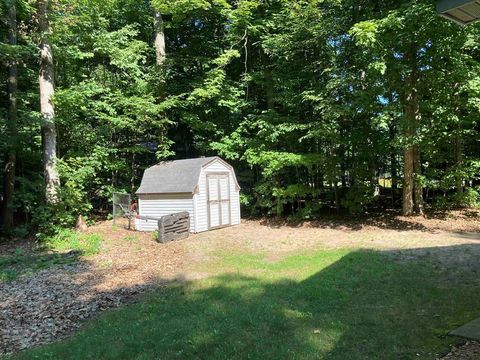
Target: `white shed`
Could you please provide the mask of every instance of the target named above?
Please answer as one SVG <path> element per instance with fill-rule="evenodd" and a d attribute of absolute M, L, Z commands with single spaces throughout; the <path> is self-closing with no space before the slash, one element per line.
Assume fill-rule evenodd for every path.
<path fill-rule="evenodd" d="M 157 218 L 169 214 L 185 211 L 190 213 L 190 231 L 195 233 L 232 225 L 240 224 L 240 214 L 239 187 L 233 167 L 219 157 L 200 158 L 170 161 L 166 161 L 145 170 L 140 186 L 136 193 L 138 197 L 138 215 Z M 157 222 L 152 220 L 143 220 L 137 218 L 135 222 L 136 229 L 140 231 L 153 231 L 157 229 Z"/>

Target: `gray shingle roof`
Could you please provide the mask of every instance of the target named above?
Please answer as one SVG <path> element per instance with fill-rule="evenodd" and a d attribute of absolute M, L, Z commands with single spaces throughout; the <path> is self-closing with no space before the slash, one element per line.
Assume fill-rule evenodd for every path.
<path fill-rule="evenodd" d="M 180 193 L 193 193 L 197 185 L 202 167 L 216 159 L 220 159 L 217 157 L 207 157 L 203 158 L 199 158 L 180 160 L 168 161 L 162 162 L 145 170 L 139 189 L 135 192 L 137 194 Z"/>

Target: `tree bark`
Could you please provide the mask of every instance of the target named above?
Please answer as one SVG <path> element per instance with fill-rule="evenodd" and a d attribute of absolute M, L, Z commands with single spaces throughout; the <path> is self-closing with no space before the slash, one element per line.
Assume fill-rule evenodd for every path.
<path fill-rule="evenodd" d="M 421 156 L 420 149 L 417 144 L 414 148 L 414 166 L 413 164 L 414 170 L 414 209 L 417 214 L 423 215 L 424 213 L 423 188 L 420 182 L 421 170 Z"/>
<path fill-rule="evenodd" d="M 154 13 L 154 43 L 156 51 L 156 63 L 159 68 L 162 68 L 165 62 L 166 58 L 165 36 L 164 31 L 164 25 L 162 16 L 160 12 L 156 11 Z"/>
<path fill-rule="evenodd" d="M 417 207 L 423 207 L 423 198 L 421 203 L 419 194 L 423 191 L 420 184 L 415 187 L 415 167 L 419 171 L 420 159 L 417 155 L 417 160 L 416 162 L 415 146 L 413 143 L 413 138 L 417 124 L 420 118 L 420 113 L 418 104 L 417 83 L 417 67 L 416 48 L 412 43 L 412 48 L 407 52 L 406 57 L 410 64 L 410 72 L 406 78 L 405 85 L 406 92 L 405 101 L 404 135 L 406 139 L 407 144 L 404 151 L 403 183 L 402 210 L 403 215 L 412 215 L 414 211 L 414 201 L 417 201 Z M 417 198 L 414 198 L 414 192 L 417 193 Z"/>
<path fill-rule="evenodd" d="M 6 232 L 9 232 L 13 227 L 13 200 L 15 180 L 16 154 L 17 122 L 17 96 L 16 98 L 18 83 L 18 70 L 16 60 L 12 60 L 8 65 L 8 84 L 7 88 L 8 94 L 8 115 L 6 127 L 8 138 L 8 142 L 5 166 L 3 170 L 3 197 L 1 217 L 1 222 Z M 9 45 L 17 45 L 17 25 L 15 1 L 11 1 L 8 11 L 8 41 Z"/>
<path fill-rule="evenodd" d="M 394 191 L 398 188 L 398 180 L 397 165 L 398 167 L 397 158 L 397 152 L 395 146 L 393 145 L 397 132 L 397 127 L 393 119 L 389 126 L 390 153 L 390 169 L 392 182 L 391 186 Z M 389 101 L 393 102 L 392 96 L 390 96 Z M 393 191 L 392 192 L 393 197 Z"/>
<path fill-rule="evenodd" d="M 336 212 L 339 213 L 340 209 L 340 202 L 338 190 L 338 185 L 337 176 L 335 168 L 335 166 L 332 166 L 330 184 L 331 188 L 333 185 L 334 195 L 334 203 Z M 335 147 L 333 143 L 334 142 L 330 142 L 329 150 L 330 156 L 332 160 L 332 164 L 336 164 L 335 153 Z"/>
<path fill-rule="evenodd" d="M 159 80 L 157 98 L 159 102 L 165 99 L 167 94 L 166 87 L 166 69 L 165 65 L 166 59 L 166 49 L 165 40 L 164 25 L 163 18 L 160 12 L 155 10 L 154 13 L 154 44 L 156 52 L 156 62 L 157 72 L 159 76 Z M 166 128 L 161 128 L 159 131 L 159 138 L 162 139 L 166 136 Z"/>
<path fill-rule="evenodd" d="M 462 139 L 458 131 L 455 135 L 454 140 L 454 158 L 455 168 L 457 172 L 456 179 L 455 178 L 457 194 L 462 195 L 464 190 L 463 187 L 463 179 L 459 172 L 461 169 L 463 165 Z"/>
<path fill-rule="evenodd" d="M 272 72 L 268 65 L 265 65 L 263 72 L 264 73 L 265 85 L 266 101 L 268 111 L 269 110 L 273 110 L 274 108 L 274 84 Z"/>
<path fill-rule="evenodd" d="M 414 186 L 413 175 L 413 158 L 414 156 L 412 148 L 407 148 L 404 152 L 404 162 L 403 173 L 404 177 L 403 182 L 402 210 L 403 215 L 413 215 L 413 190 Z"/>
<path fill-rule="evenodd" d="M 58 189 L 60 184 L 58 172 L 57 173 L 56 139 L 55 116 L 53 104 L 51 100 L 54 93 L 54 78 L 53 55 L 49 39 L 48 4 L 49 0 L 38 0 L 38 12 L 39 32 L 41 37 L 40 48 L 40 65 L 39 76 L 40 98 L 41 122 L 41 128 L 44 172 L 46 191 L 46 199 L 47 203 L 52 204 L 58 202 Z"/>

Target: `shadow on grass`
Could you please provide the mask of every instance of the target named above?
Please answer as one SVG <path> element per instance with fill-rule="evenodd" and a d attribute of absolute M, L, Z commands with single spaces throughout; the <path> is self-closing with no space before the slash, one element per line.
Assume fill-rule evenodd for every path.
<path fill-rule="evenodd" d="M 78 261 L 82 255 L 81 251 L 74 250 L 64 253 L 49 253 L 45 252 L 41 253 L 33 252 L 25 253 L 21 251 L 8 255 L 0 255 L 0 282 L 5 281 L 11 281 L 16 279 L 22 275 L 36 272 L 54 266 L 72 264 Z"/>
<path fill-rule="evenodd" d="M 439 353 L 446 352 L 453 339 L 445 337 L 448 331 L 478 315 L 480 307 L 480 279 L 468 269 L 457 269 L 464 282 L 455 282 L 429 263 L 415 259 L 406 261 L 395 252 L 388 253 L 338 250 L 293 256 L 276 263 L 268 263 L 257 257 L 248 262 L 228 263 L 231 271 L 218 276 L 193 282 L 173 283 L 149 295 L 140 302 L 106 314 L 90 324 L 72 338 L 65 341 L 18 354 L 16 358 L 25 359 L 232 359 L 403 359 L 421 358 L 434 359 Z M 462 246 L 449 247 L 450 255 L 462 257 L 465 250 Z M 431 254 L 438 249 L 429 249 Z"/>

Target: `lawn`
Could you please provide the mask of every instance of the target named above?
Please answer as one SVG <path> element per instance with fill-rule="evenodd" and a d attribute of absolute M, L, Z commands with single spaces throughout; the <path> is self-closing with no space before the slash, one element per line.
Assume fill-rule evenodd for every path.
<path fill-rule="evenodd" d="M 446 336 L 449 330 L 477 316 L 480 305 L 480 288 L 477 274 L 466 269 L 461 271 L 461 276 L 454 276 L 431 261 L 419 258 L 407 260 L 387 251 L 339 249 L 313 250 L 272 260 L 260 252 L 218 250 L 199 270 L 211 269 L 215 275 L 188 282 L 174 282 L 144 297 L 138 303 L 104 313 L 67 340 L 33 349 L 13 355 L 13 359 L 297 359 L 408 359 L 417 358 L 434 359 L 448 351 L 449 345 L 459 340 Z M 462 244 L 450 249 L 462 253 Z"/>

